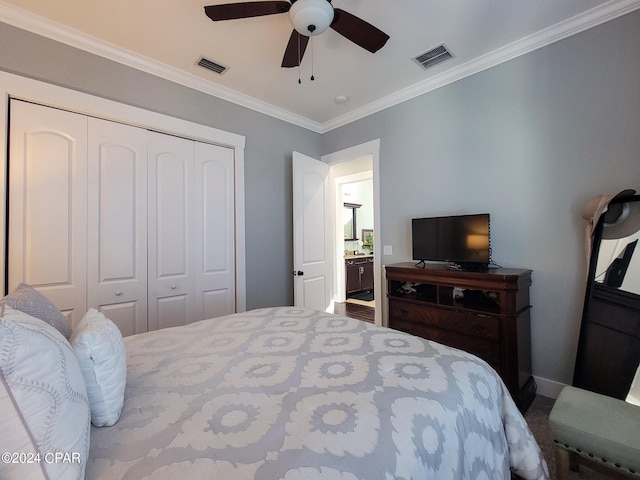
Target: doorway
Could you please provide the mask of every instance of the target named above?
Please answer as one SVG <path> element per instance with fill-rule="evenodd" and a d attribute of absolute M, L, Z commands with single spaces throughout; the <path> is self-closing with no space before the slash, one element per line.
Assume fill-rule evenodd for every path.
<path fill-rule="evenodd" d="M 362 170 L 357 173 L 335 177 L 335 230 L 337 234 L 336 241 L 336 283 L 335 302 L 350 302 L 375 308 L 373 261 L 374 246 L 373 235 L 375 230 L 373 196 L 373 182 L 370 156 L 342 163 L 339 170 L 349 169 Z M 339 240 L 342 231 L 342 242 Z"/>
<path fill-rule="evenodd" d="M 332 202 L 334 241 L 333 296 L 334 304 L 341 304 L 344 311 L 347 302 L 347 290 L 354 292 L 362 286 L 369 287 L 366 282 L 347 288 L 346 252 L 360 263 L 366 258 L 371 264 L 365 266 L 372 269 L 372 289 L 365 288 L 361 293 L 371 290 L 372 298 L 369 304 L 365 296 L 365 308 L 350 302 L 349 307 L 369 309 L 369 316 L 377 325 L 382 325 L 383 297 L 380 251 L 375 245 L 380 245 L 379 196 L 379 164 L 378 160 L 379 150 L 379 139 L 323 156 L 322 161 L 330 165 L 330 183 L 332 190 Z M 355 212 L 352 217 L 356 222 L 354 240 L 345 240 L 345 222 L 355 207 Z M 359 265 L 355 271 L 364 273 Z M 345 208 L 345 203 L 350 204 L 349 209 Z"/>

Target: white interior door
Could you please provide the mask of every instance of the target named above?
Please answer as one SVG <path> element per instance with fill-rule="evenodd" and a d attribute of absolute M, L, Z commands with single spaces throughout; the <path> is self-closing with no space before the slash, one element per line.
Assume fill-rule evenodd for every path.
<path fill-rule="evenodd" d="M 193 295 L 195 288 L 195 279 L 192 271 L 195 251 L 190 240 L 194 223 L 189 198 L 193 183 L 194 167 L 194 150 L 195 146 L 193 141 L 148 131 L 148 167 L 149 177 L 148 188 L 149 198 L 148 213 L 149 217 L 148 266 L 148 300 L 149 330 L 190 323 L 196 319 Z"/>
<path fill-rule="evenodd" d="M 89 117 L 89 130 L 88 199 L 89 213 L 88 222 L 87 291 L 88 305 L 101 311 L 117 325 L 125 336 L 147 331 L 147 131 L 139 128 Z"/>
<path fill-rule="evenodd" d="M 20 101 L 12 100 L 10 110 L 9 194 L 8 247 L 8 288 L 11 292 L 21 281 L 30 284 L 47 296 L 71 321 L 74 327 L 86 311 L 86 295 L 87 163 L 87 120 L 84 116 Z"/>
<path fill-rule="evenodd" d="M 330 219 L 329 166 L 323 162 L 293 151 L 293 201 L 294 305 L 312 308 L 323 311 L 331 311 L 331 262 Z"/>
<path fill-rule="evenodd" d="M 232 149 L 214 145 L 196 142 L 195 147 L 195 184 L 193 190 L 195 261 L 194 267 L 196 278 L 196 318 L 202 319 L 220 316 L 235 312 L 235 254 L 234 177 L 234 153 Z"/>

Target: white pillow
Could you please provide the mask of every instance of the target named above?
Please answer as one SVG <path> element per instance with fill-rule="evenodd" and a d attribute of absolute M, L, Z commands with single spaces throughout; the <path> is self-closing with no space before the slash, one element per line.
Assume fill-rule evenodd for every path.
<path fill-rule="evenodd" d="M 57 329 L 66 339 L 69 339 L 71 332 L 71 326 L 69 321 L 54 305 L 48 298 L 31 286 L 21 282 L 12 293 L 0 299 L 0 304 L 7 305 L 16 310 L 20 311 L 45 322 Z"/>
<path fill-rule="evenodd" d="M 126 358 L 123 338 L 117 326 L 100 312 L 91 308 L 84 316 L 72 333 L 70 342 L 74 350 L 85 380 L 91 412 L 91 422 L 98 427 L 115 425 L 119 418 L 123 407 L 126 378 Z"/>
<path fill-rule="evenodd" d="M 41 464 L 31 464 L 33 469 L 25 475 L 16 473 L 15 465 L 0 463 L 0 478 L 39 478 L 44 470 L 47 478 L 83 479 L 89 450 L 90 412 L 84 380 L 72 348 L 64 337 L 54 328 L 45 322 L 5 305 L 0 322 L 0 373 L 2 377 L 3 397 L 0 401 L 0 425 L 5 426 L 0 434 L 3 452 L 20 452 L 40 456 Z M 55 453 L 69 455 L 55 462 Z"/>
<path fill-rule="evenodd" d="M 28 455 L 38 451 L 36 445 L 30 436 L 21 414 L 14 402 L 2 373 L 0 373 L 0 429 L 3 433 L 0 437 L 0 452 L 5 453 Z M 0 465 L 0 477 L 4 480 L 47 480 L 43 464 L 20 463 L 18 457 L 16 462 L 7 463 L 4 459 Z"/>

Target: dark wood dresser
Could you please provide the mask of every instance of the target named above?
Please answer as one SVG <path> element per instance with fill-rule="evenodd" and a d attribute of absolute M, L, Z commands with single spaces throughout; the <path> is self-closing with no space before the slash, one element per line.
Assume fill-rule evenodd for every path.
<path fill-rule="evenodd" d="M 535 383 L 532 376 L 531 359 L 530 315 L 529 288 L 531 284 L 531 270 L 498 268 L 480 272 L 453 270 L 441 265 L 428 265 L 423 268 L 408 262 L 386 266 L 389 308 L 389 327 L 409 333 L 473 353 L 489 363 L 500 375 L 521 411 L 525 412 L 535 397 Z"/>

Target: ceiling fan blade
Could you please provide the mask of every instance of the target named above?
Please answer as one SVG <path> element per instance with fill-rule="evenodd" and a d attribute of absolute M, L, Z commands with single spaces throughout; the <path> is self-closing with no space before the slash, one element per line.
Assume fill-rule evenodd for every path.
<path fill-rule="evenodd" d="M 293 30 L 285 50 L 281 66 L 285 68 L 297 67 L 300 63 L 309 41 L 309 37 L 300 34 L 295 30 Z"/>
<path fill-rule="evenodd" d="M 334 8 L 334 19 L 331 25 L 331 28 L 358 45 L 372 53 L 374 53 L 384 46 L 389 38 L 389 36 L 374 26 L 354 15 L 339 8 Z"/>
<path fill-rule="evenodd" d="M 275 0 L 273 1 L 257 1 L 206 6 L 204 8 L 207 16 L 214 21 L 237 19 L 284 13 L 288 12 L 291 6 L 290 2 Z"/>

